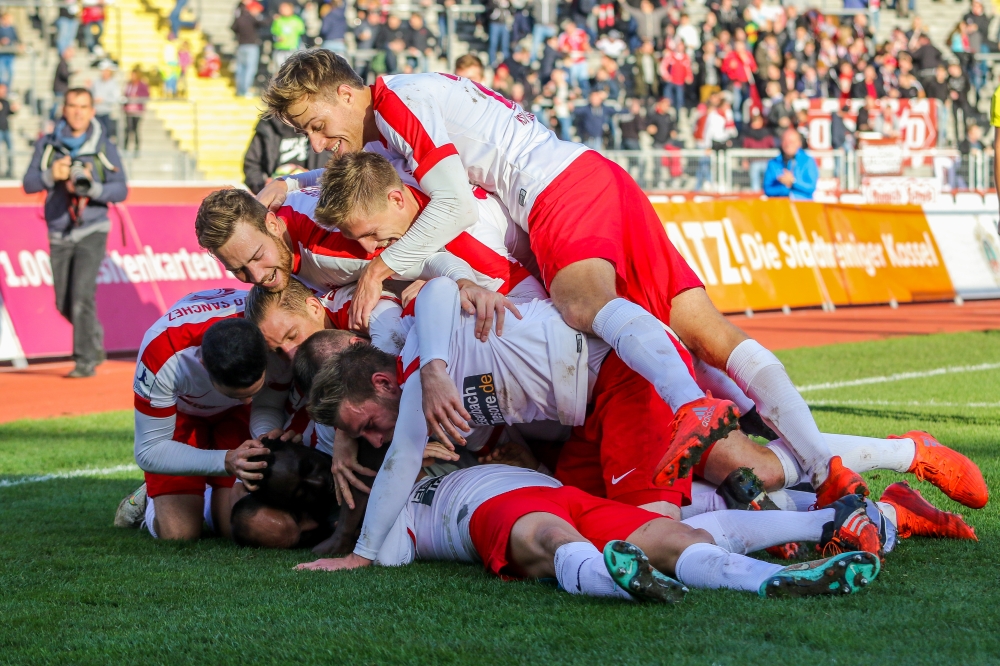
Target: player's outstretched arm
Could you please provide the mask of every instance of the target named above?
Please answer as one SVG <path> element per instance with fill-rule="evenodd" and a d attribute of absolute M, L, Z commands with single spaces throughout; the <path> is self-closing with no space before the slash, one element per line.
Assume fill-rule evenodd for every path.
<path fill-rule="evenodd" d="M 353 554 L 369 561 L 374 561 L 388 534 L 404 509 L 414 480 L 419 473 L 427 440 L 427 429 L 421 408 L 421 386 L 419 373 L 415 373 L 404 383 L 393 439 L 385 459 L 373 484 L 367 513 L 362 529 L 361 536 Z"/>

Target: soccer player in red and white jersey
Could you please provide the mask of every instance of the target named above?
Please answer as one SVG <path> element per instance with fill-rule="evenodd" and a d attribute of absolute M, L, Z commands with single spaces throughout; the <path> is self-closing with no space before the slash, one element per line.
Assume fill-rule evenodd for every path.
<path fill-rule="evenodd" d="M 327 289 L 354 283 L 367 265 L 384 249 L 349 239 L 339 232 L 322 228 L 314 220 L 319 188 L 308 188 L 292 194 L 274 215 L 246 192 L 232 189 L 213 192 L 202 202 L 196 220 L 196 231 L 200 244 L 214 254 L 239 280 L 273 290 L 282 290 L 292 275 L 313 287 Z M 460 283 L 470 308 L 475 304 L 482 310 L 484 322 L 487 310 L 503 312 L 504 307 L 514 307 L 505 296 L 514 288 L 516 297 L 535 297 L 544 294 L 544 290 L 521 263 L 508 256 L 507 243 L 523 255 L 523 232 L 519 235 L 499 202 L 480 188 L 474 193 L 478 214 L 476 224 L 439 251 L 431 254 L 423 262 L 394 277 L 405 280 L 446 276 Z M 415 218 L 428 198 L 384 159 L 378 158 L 391 175 L 396 192 L 407 201 L 406 213 Z"/>
<path fill-rule="evenodd" d="M 868 492 L 861 477 L 834 463 L 807 407 L 776 357 L 723 318 L 711 303 L 701 283 L 669 242 L 650 202 L 633 180 L 617 165 L 581 145 L 563 141 L 517 105 L 481 85 L 452 75 L 426 74 L 382 77 L 369 88 L 342 58 L 318 49 L 294 54 L 271 81 L 263 97 L 271 112 L 307 134 L 314 150 L 353 153 L 376 141 L 404 159 L 430 200 L 411 230 L 365 267 L 353 306 L 351 326 L 362 326 L 387 277 L 419 262 L 475 221 L 474 202 L 467 188 L 468 181 L 496 194 L 519 226 L 528 232 L 543 280 L 565 321 L 578 330 L 597 335 L 613 347 L 624 363 L 649 381 L 674 413 L 671 452 L 666 465 L 681 471 L 704 448 L 736 427 L 736 411 L 731 402 L 707 398 L 694 382 L 663 324 L 669 324 L 688 348 L 715 367 L 722 368 L 751 396 L 773 428 L 788 439 L 825 504 L 850 491 Z M 279 206 L 289 182 L 276 180 L 258 195 L 269 206 Z M 432 422 L 447 396 L 425 392 L 424 412 Z"/>
<path fill-rule="evenodd" d="M 646 599 L 664 602 L 680 602 L 688 590 L 683 585 L 707 589 L 728 588 L 770 597 L 827 595 L 840 596 L 865 588 L 880 571 L 879 557 L 869 552 L 838 552 L 832 558 L 786 567 L 748 558 L 744 554 L 784 540 L 822 540 L 825 526 L 845 520 L 835 508 L 808 513 L 717 511 L 706 527 L 662 518 L 656 514 L 611 500 L 598 498 L 533 470 L 501 465 L 483 465 L 419 479 L 406 490 L 406 502 L 377 555 L 376 564 L 401 567 L 417 559 L 482 563 L 489 572 L 509 578 L 555 578 L 566 593 L 625 600 Z M 297 569 L 335 571 L 344 568 L 345 557 L 300 564 Z M 870 523 L 865 517 L 851 514 L 851 519 Z"/>
<path fill-rule="evenodd" d="M 258 329 L 242 318 L 246 292 L 225 288 L 189 294 L 175 304 L 148 330 L 142 342 L 133 383 L 135 398 L 135 461 L 145 473 L 147 497 L 156 504 L 156 533 L 163 539 L 195 539 L 201 534 L 204 491 L 207 483 L 218 491 L 213 494 L 215 524 L 221 533 L 228 536 L 228 491 L 238 474 L 250 481 L 259 479 L 260 463 L 248 462 L 248 458 L 268 451 L 250 438 L 250 404 L 252 397 L 264 387 L 267 364 L 267 347 Z"/>

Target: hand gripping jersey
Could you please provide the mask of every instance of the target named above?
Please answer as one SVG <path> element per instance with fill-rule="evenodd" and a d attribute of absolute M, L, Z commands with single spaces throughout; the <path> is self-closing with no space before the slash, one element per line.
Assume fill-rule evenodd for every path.
<path fill-rule="evenodd" d="M 439 279 L 427 283 L 416 300 L 416 316 L 398 363 L 399 382 L 403 387 L 393 439 L 373 487 L 368 510 L 355 554 L 373 560 L 404 504 L 408 480 L 417 477 L 427 436 L 427 427 L 423 412 L 419 367 L 427 362 L 420 358 L 426 348 L 426 359 L 443 359 L 462 396 L 463 403 L 472 416 L 473 428 L 550 419 L 574 426 L 585 421 L 588 392 L 610 347 L 569 328 L 549 301 L 535 301 L 520 306 L 522 320 L 509 318 L 502 337 L 490 336 L 486 344 L 474 338 L 475 318 L 460 312 L 457 287 L 452 281 Z M 421 336 L 432 341 L 427 345 L 420 343 Z"/>
<path fill-rule="evenodd" d="M 447 164 L 449 156 L 457 156 L 469 182 L 497 195 L 517 225 L 528 232 L 528 217 L 536 198 L 567 166 L 588 149 L 584 145 L 559 140 L 554 133 L 521 107 L 482 85 L 449 73 L 382 76 L 372 88 L 372 103 L 381 140 L 388 152 L 401 157 L 424 191 L 436 198 L 458 184 L 458 174 Z M 431 251 L 446 244 L 473 223 L 473 219 L 444 219 L 428 210 L 414 223 L 418 233 L 409 233 L 383 253 L 382 258 L 391 269 L 401 272 L 420 262 Z M 318 182 L 319 171 L 294 177 L 297 183 L 310 184 Z M 436 168 L 448 171 L 445 178 L 435 178 Z"/>
<path fill-rule="evenodd" d="M 485 502 L 510 491 L 530 487 L 561 487 L 561 482 L 535 471 L 522 468 L 491 464 L 462 469 L 445 475 L 422 479 L 413 485 L 403 511 L 399 515 L 377 556 L 376 563 L 388 566 L 407 565 L 415 559 L 477 562 L 479 558 L 470 536 L 469 525 L 474 512 Z"/>
<path fill-rule="evenodd" d="M 402 324 L 403 309 L 399 298 L 391 292 L 384 290 L 380 299 L 370 314 L 369 325 L 369 333 L 373 345 L 388 353 L 399 354 L 407 336 Z M 314 290 L 334 328 L 345 330 L 349 329 L 347 316 L 356 290 L 356 283 L 324 292 Z"/>
<path fill-rule="evenodd" d="M 222 288 L 189 294 L 173 305 L 146 333 L 142 342 L 133 383 L 135 414 L 135 453 L 137 462 L 144 471 L 165 474 L 191 474 L 224 475 L 224 451 L 204 451 L 170 440 L 174 432 L 175 416 L 178 411 L 194 416 L 212 416 L 243 403 L 216 392 L 200 359 L 200 346 L 203 335 L 214 323 L 230 317 L 242 317 L 247 292 L 228 288 Z"/>

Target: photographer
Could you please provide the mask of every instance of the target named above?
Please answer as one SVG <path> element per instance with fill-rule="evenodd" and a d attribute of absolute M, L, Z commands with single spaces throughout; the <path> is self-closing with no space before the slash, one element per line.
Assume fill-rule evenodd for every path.
<path fill-rule="evenodd" d="M 52 133 L 39 140 L 23 182 L 26 193 L 47 192 L 44 209 L 49 234 L 51 262 L 57 309 L 73 326 L 73 358 L 76 364 L 68 377 L 88 377 L 94 375 L 96 366 L 104 360 L 103 331 L 97 317 L 95 297 L 98 271 L 105 254 L 109 229 L 108 204 L 123 201 L 127 195 L 125 176 L 116 146 L 110 142 L 97 121 L 91 92 L 82 88 L 67 90 L 62 118 Z"/>

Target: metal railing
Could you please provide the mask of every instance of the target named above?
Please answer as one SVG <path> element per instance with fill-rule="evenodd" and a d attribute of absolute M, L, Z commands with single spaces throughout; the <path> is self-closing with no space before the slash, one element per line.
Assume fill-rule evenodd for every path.
<path fill-rule="evenodd" d="M 634 151 L 616 150 L 601 151 L 605 156 L 617 163 L 630 174 L 644 190 L 683 190 L 705 192 L 723 192 L 724 181 L 720 176 L 720 152 L 704 150 L 674 149 L 676 150 L 646 150 Z"/>
<path fill-rule="evenodd" d="M 181 151 L 168 152 L 141 150 L 137 153 L 119 150 L 127 181 L 194 181 L 203 180 L 203 176 L 198 172 L 194 158 Z M 13 151 L 13 165 L 12 180 L 22 180 L 33 155 L 33 151 L 17 151 Z M 0 144 L 0 173 L 4 173 L 6 169 L 6 151 Z"/>

